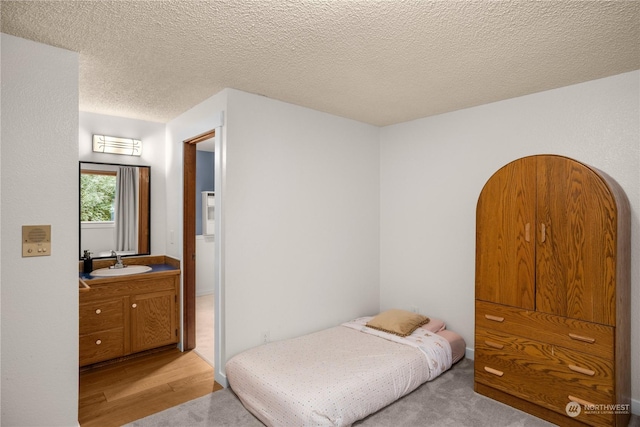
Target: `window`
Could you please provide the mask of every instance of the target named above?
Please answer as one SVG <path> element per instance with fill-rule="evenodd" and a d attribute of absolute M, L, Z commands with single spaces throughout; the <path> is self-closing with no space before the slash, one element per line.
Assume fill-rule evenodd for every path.
<path fill-rule="evenodd" d="M 116 172 L 106 171 L 82 170 L 80 178 L 81 206 L 80 218 L 82 222 L 113 222 L 115 209 L 116 181 Z"/>

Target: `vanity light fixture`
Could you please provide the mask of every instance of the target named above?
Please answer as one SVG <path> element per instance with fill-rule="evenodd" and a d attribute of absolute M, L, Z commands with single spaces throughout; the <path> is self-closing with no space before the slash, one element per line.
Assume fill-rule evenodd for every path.
<path fill-rule="evenodd" d="M 100 135 L 93 135 L 93 151 L 95 152 L 125 155 L 136 156 L 140 156 L 142 151 L 142 144 L 141 140 Z"/>

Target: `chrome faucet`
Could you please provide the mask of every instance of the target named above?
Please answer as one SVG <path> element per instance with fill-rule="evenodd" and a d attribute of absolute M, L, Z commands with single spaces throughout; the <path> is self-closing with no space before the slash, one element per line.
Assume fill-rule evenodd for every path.
<path fill-rule="evenodd" d="M 122 262 L 121 257 L 116 251 L 112 250 L 111 253 L 111 255 L 116 257 L 116 261 L 114 265 L 109 268 L 117 269 L 120 269 L 125 267 Z"/>

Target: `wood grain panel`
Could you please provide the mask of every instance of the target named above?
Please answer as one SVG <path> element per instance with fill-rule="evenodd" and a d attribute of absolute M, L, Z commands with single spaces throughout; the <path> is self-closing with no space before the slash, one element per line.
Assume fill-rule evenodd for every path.
<path fill-rule="evenodd" d="M 539 373 L 532 375 L 528 372 L 516 372 L 507 370 L 510 365 L 503 366 L 496 359 L 488 357 L 482 357 L 475 360 L 475 369 L 474 373 L 476 384 L 474 388 L 478 389 L 478 384 L 491 388 L 524 400 L 554 412 L 557 425 L 569 425 L 571 419 L 565 414 L 566 405 L 570 402 L 569 397 L 573 391 L 570 383 L 566 382 L 551 380 Z M 613 414 L 600 413 L 588 414 L 583 411 L 575 420 L 594 426 L 612 426 L 615 418 Z M 496 376 L 483 369 L 488 365 L 505 371 L 504 376 Z M 589 400 L 588 397 L 599 397 L 599 396 L 577 394 L 584 400 L 599 404 L 613 403 L 609 397 L 606 402 Z M 529 411 L 533 405 L 528 405 L 525 410 Z"/>
<path fill-rule="evenodd" d="M 627 197 L 615 180 L 598 170 L 562 156 L 542 155 L 517 160 L 498 171 L 485 186 L 478 202 L 477 225 L 475 391 L 564 426 L 582 424 L 627 426 L 630 414 L 624 411 L 615 414 L 605 409 L 595 413 L 587 408 L 576 418 L 569 418 L 565 412 L 566 404 L 572 401 L 580 403 L 630 405 L 630 209 Z M 524 200 L 535 207 L 534 220 L 528 235 L 533 243 L 534 305 L 519 304 L 504 288 L 522 292 L 522 282 L 502 272 L 524 268 L 520 266 L 502 267 L 501 262 L 528 262 L 523 258 L 516 256 L 517 246 L 509 246 L 504 237 L 510 228 L 501 224 L 510 218 L 516 230 L 520 225 L 523 209 L 519 204 L 508 204 L 505 188 L 518 188 L 517 168 L 528 165 L 518 173 L 530 175 L 531 162 L 535 162 L 534 189 L 526 192 L 534 201 Z"/>
<path fill-rule="evenodd" d="M 82 427 L 117 427 L 223 388 L 213 379 L 213 368 L 192 352 L 182 353 L 176 349 L 172 349 L 82 371 L 80 374 L 78 420 Z"/>
<path fill-rule="evenodd" d="M 491 367 L 510 373 L 530 377 L 541 377 L 540 381 L 549 386 L 553 383 L 561 385 L 564 390 L 571 389 L 573 394 L 586 396 L 596 402 L 608 402 L 612 399 L 614 388 L 613 362 L 609 359 L 599 358 L 588 354 L 573 351 L 539 341 L 527 339 L 488 330 L 484 330 L 477 333 L 478 343 L 476 347 L 476 360 L 483 361 L 492 360 Z M 499 344 L 503 347 L 499 349 L 486 342 Z"/>
<path fill-rule="evenodd" d="M 81 304 L 79 306 L 79 334 L 83 335 L 103 330 L 112 329 L 124 326 L 124 308 L 122 299 L 116 299 L 114 300 L 106 300 Z"/>
<path fill-rule="evenodd" d="M 83 335 L 79 337 L 79 365 L 83 366 L 115 358 L 124 355 L 124 332 L 123 328 L 118 328 L 109 330 L 96 332 L 91 334 Z"/>
<path fill-rule="evenodd" d="M 140 254 L 150 254 L 150 172 L 150 168 L 142 167 L 137 170 L 139 170 L 139 182 L 141 183 L 140 187 L 138 206 L 138 248 L 137 252 Z"/>
<path fill-rule="evenodd" d="M 617 214 L 616 203 L 604 182 L 593 170 L 577 162 L 557 156 L 539 156 L 538 161 L 538 226 L 546 226 L 546 238 L 544 242 L 538 237 L 536 281 L 536 310 L 563 316 L 615 326 L 615 311 L 617 224 Z"/>
<path fill-rule="evenodd" d="M 483 330 L 490 329 L 510 335 L 516 335 L 535 340 L 541 340 L 544 336 L 544 341 L 551 344 L 604 358 L 614 358 L 614 328 L 607 326 L 534 311 L 524 310 L 497 304 L 480 301 L 476 301 L 476 314 L 475 319 L 476 333 Z M 487 319 L 485 315 L 504 318 L 504 322 L 498 322 Z M 586 340 L 576 339 L 580 337 Z"/>
<path fill-rule="evenodd" d="M 80 302 L 86 302 L 121 296 L 154 292 L 162 290 L 175 290 L 177 281 L 179 280 L 179 272 L 172 272 L 163 273 L 147 273 L 143 276 L 139 275 L 132 280 L 132 276 L 123 276 L 124 280 L 119 277 L 112 281 L 106 280 L 91 280 L 89 283 L 91 287 L 90 291 L 81 293 Z"/>
<path fill-rule="evenodd" d="M 176 305 L 176 296 L 174 291 L 166 291 L 147 294 L 138 295 L 131 297 L 131 322 L 132 326 L 131 333 L 132 351 L 136 352 L 177 342 Z"/>
<path fill-rule="evenodd" d="M 90 280 L 91 290 L 79 294 L 80 308 L 80 362 L 82 366 L 107 360 L 154 348 L 177 343 L 179 339 L 177 299 L 179 283 L 179 270 L 149 273 L 142 275 L 117 277 L 113 280 L 105 279 Z M 104 345 L 98 350 L 91 345 L 93 338 L 87 338 L 89 332 L 97 338 L 106 331 L 116 326 L 120 327 L 118 351 L 106 350 L 105 347 L 116 348 L 115 344 Z"/>
<path fill-rule="evenodd" d="M 535 224 L 536 164 L 535 159 L 525 158 L 509 164 L 495 173 L 482 190 L 477 206 L 476 255 L 476 298 L 513 306 L 534 309 L 535 298 L 534 294 L 535 269 L 535 243 L 531 236 L 532 228 Z"/>

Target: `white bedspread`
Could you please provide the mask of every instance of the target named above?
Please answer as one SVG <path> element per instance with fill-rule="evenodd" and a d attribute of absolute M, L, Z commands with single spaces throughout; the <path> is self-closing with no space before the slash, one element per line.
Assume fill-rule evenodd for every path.
<path fill-rule="evenodd" d="M 343 325 L 293 339 L 261 345 L 235 356 L 226 364 L 226 373 L 231 387 L 247 409 L 268 426 L 347 426 L 388 405 L 416 388 L 423 383 L 436 377 L 451 366 L 451 350 L 448 342 L 443 338 L 425 331 L 403 338 L 365 327 L 366 318 L 361 318 Z"/>

